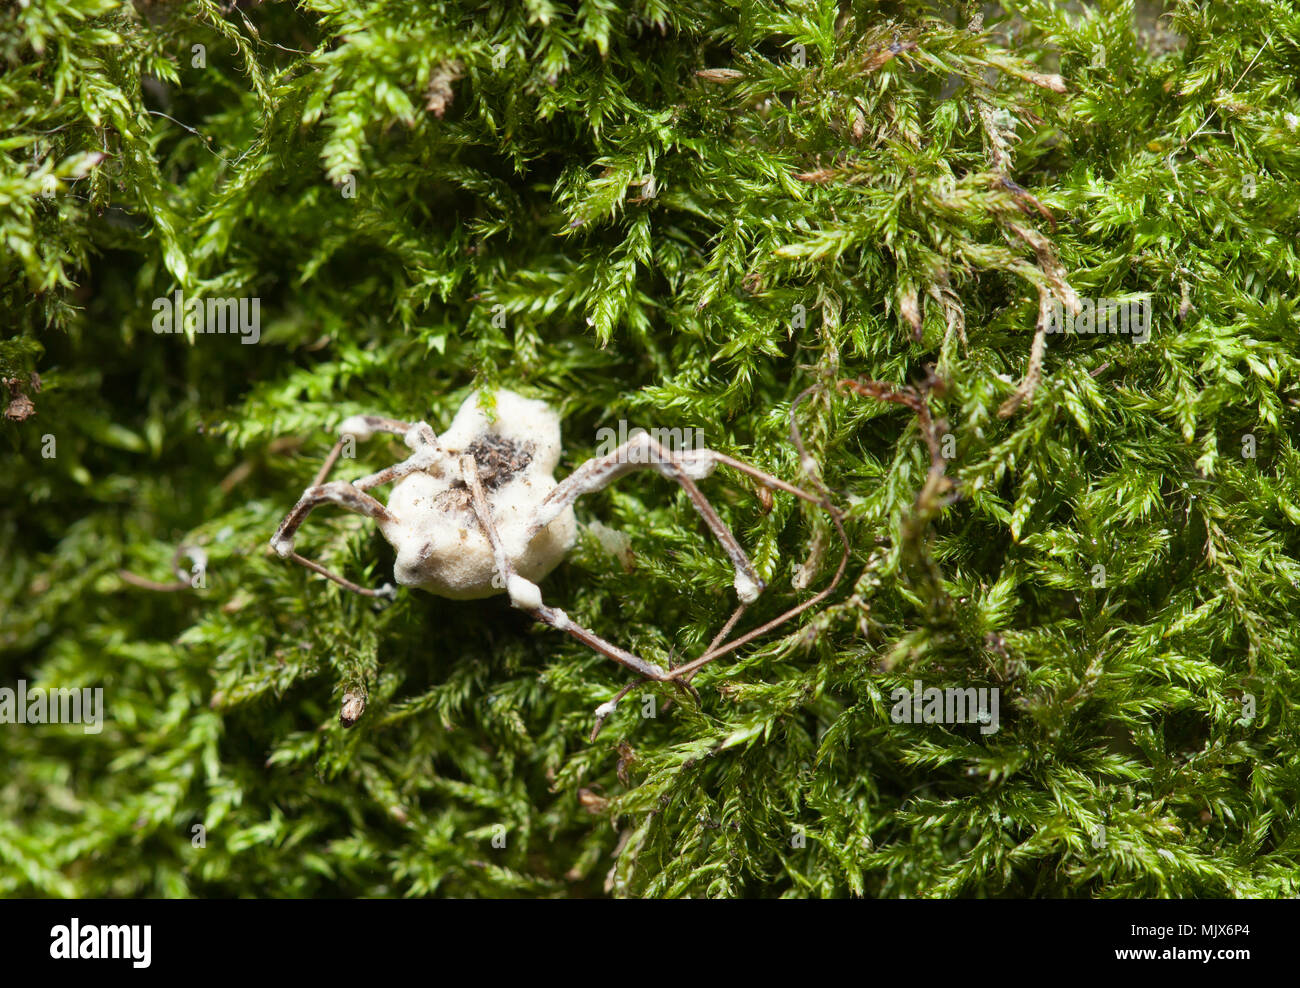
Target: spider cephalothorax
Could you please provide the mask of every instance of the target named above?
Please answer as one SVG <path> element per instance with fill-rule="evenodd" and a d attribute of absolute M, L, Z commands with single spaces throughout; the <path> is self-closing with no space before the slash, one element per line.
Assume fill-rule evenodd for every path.
<path fill-rule="evenodd" d="M 670 451 L 645 432 L 636 435 L 607 455 L 588 460 L 558 484 L 553 475 L 561 453 L 560 419 L 547 404 L 503 390 L 494 393 L 494 417 L 489 418 L 475 392 L 462 404 L 448 429 L 439 437 L 426 422 L 411 423 L 375 416 L 354 416 L 341 423 L 340 438 L 316 478 L 277 530 L 270 543 L 281 557 L 290 558 L 356 592 L 371 596 L 393 596 L 392 586 L 367 590 L 293 551 L 294 535 L 308 513 L 321 503 L 334 503 L 373 519 L 396 551 L 395 582 L 453 599 L 474 599 L 506 591 L 514 606 L 563 631 L 647 679 L 685 683 L 702 665 L 737 648 L 825 598 L 842 574 L 848 557 L 841 520 L 825 493 L 814 495 L 738 460 L 709 449 Z M 630 471 L 651 468 L 680 484 L 731 560 L 739 606 L 703 656 L 669 671 L 618 648 L 544 603 L 538 583 L 564 558 L 575 538 L 574 501 Z M 718 464 L 746 473 L 765 488 L 790 493 L 828 510 L 846 549 L 831 587 L 760 627 L 724 643 L 749 604 L 756 600 L 764 585 L 741 546 L 694 482 L 710 475 Z M 325 481 L 349 439 L 364 440 L 379 432 L 400 435 L 412 454 L 399 464 L 351 482 Z M 389 483 L 394 484 L 386 506 L 365 491 Z M 806 469 L 811 464 L 792 421 L 792 434 Z M 613 701 L 598 710 L 598 724 L 611 710 Z"/>

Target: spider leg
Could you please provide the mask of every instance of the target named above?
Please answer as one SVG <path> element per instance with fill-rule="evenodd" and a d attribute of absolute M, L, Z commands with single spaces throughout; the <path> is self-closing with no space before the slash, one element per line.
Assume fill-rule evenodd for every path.
<path fill-rule="evenodd" d="M 547 606 L 542 600 L 540 589 L 534 584 L 518 575 L 506 553 L 481 484 L 476 463 L 472 455 L 465 454 L 460 460 L 462 475 L 470 491 L 473 508 L 480 524 L 493 550 L 496 568 L 505 585 L 513 606 L 526 611 L 538 620 L 567 633 L 594 650 L 647 679 L 661 682 L 672 680 L 672 673 L 614 645 L 570 619 L 562 610 Z M 602 720 L 601 710 L 612 705 L 603 705 L 597 714 Z"/>
<path fill-rule="evenodd" d="M 790 423 L 791 439 L 800 456 L 801 466 L 819 493 L 812 493 L 788 483 L 756 467 L 707 448 L 673 454 L 648 434 L 642 433 L 605 456 L 585 462 L 555 488 L 537 508 L 529 534 L 539 531 L 581 496 L 603 488 L 616 479 L 638 468 L 652 468 L 680 483 L 733 562 L 739 606 L 702 656 L 669 671 L 670 678 L 685 685 L 703 666 L 778 627 L 829 597 L 847 569 L 849 544 L 840 513 L 818 475 L 817 464 L 805 448 L 794 414 L 801 402 L 819 389 L 815 386 L 802 392 L 792 404 Z M 724 465 L 750 476 L 765 488 L 787 492 L 823 509 L 829 514 L 844 549 L 832 582 L 822 592 L 724 645 L 723 641 L 764 587 L 743 549 L 694 482 L 694 478 L 707 476 L 716 465 Z"/>
<path fill-rule="evenodd" d="M 281 523 L 271 541 L 272 547 L 279 556 L 290 559 L 332 580 L 345 588 L 366 596 L 393 596 L 394 590 L 387 585 L 375 590 L 363 588 L 330 571 L 324 566 L 297 553 L 292 547 L 296 532 L 311 511 L 322 504 L 333 503 L 353 512 L 377 521 L 392 522 L 395 518 L 382 503 L 347 482 L 334 481 L 309 487 Z"/>
<path fill-rule="evenodd" d="M 383 504 L 364 492 L 369 489 L 392 481 L 433 465 L 441 452 L 432 428 L 423 422 L 409 423 L 377 416 L 355 416 L 346 420 L 340 428 L 341 435 L 319 470 L 314 481 L 284 519 L 271 540 L 272 548 L 283 558 L 289 558 L 351 591 L 366 596 L 392 598 L 396 592 L 388 583 L 377 589 L 365 588 L 331 571 L 321 564 L 294 551 L 293 541 L 298 529 L 311 511 L 322 504 L 332 503 L 377 521 L 392 522 L 396 519 Z M 414 452 L 407 459 L 386 469 L 349 482 L 326 481 L 349 439 L 367 439 L 377 431 L 399 435 Z"/>
<path fill-rule="evenodd" d="M 694 479 L 709 474 L 717 462 L 739 463 L 707 449 L 695 450 L 679 455 L 670 451 L 648 434 L 642 433 L 602 457 L 587 461 L 554 488 L 536 509 L 529 531 L 531 535 L 541 530 L 582 495 L 602 489 L 620 477 L 635 470 L 648 468 L 656 470 L 681 486 L 730 559 L 735 573 L 735 587 L 741 600 L 748 604 L 757 598 L 764 586 L 751 562 L 731 531 L 696 485 Z M 791 487 L 753 467 L 745 471 L 766 478 L 783 489 Z"/>
<path fill-rule="evenodd" d="M 424 422 L 414 424 L 405 434 L 405 440 L 413 451 L 412 455 L 400 462 L 383 470 L 352 481 L 352 486 L 363 491 L 395 481 L 415 472 L 429 469 L 438 463 L 442 455 L 442 451 L 431 428 Z"/>
<path fill-rule="evenodd" d="M 705 654 L 711 654 L 725 641 L 748 607 L 746 603 L 741 601 L 723 627 L 715 636 L 706 650 Z M 698 667 L 690 671 L 679 674 L 680 678 L 676 680 L 684 685 L 689 684 L 690 680 L 698 671 Z"/>
<path fill-rule="evenodd" d="M 800 456 L 801 466 L 821 495 L 816 496 L 787 484 L 748 465 L 716 453 L 719 461 L 747 473 L 765 485 L 788 491 L 823 508 L 829 515 L 842 545 L 842 554 L 832 581 L 817 594 L 764 624 L 725 644 L 720 641 L 740 617 L 741 609 L 736 612 L 703 655 L 673 670 L 673 675 L 686 682 L 703 666 L 739 648 L 825 600 L 836 589 L 846 570 L 850 554 L 850 546 L 844 526 L 842 514 L 831 501 L 829 492 L 819 475 L 816 462 L 807 451 L 794 414 L 802 401 L 820 389 L 814 385 L 798 395 L 792 404 L 790 415 L 790 438 Z"/>
<path fill-rule="evenodd" d="M 655 469 L 681 486 L 732 562 L 740 604 L 705 654 L 712 654 L 765 586 L 741 545 L 693 480 L 712 472 L 716 464 L 723 463 L 750 475 L 766 487 L 789 492 L 815 503 L 822 503 L 820 499 L 750 465 L 707 449 L 674 454 L 648 434 L 642 433 L 605 456 L 583 464 L 553 490 L 538 508 L 529 529 L 530 537 L 583 495 L 603 488 L 620 477 L 639 468 Z M 671 670 L 667 676 L 688 695 L 696 695 L 689 682 L 697 667 L 684 671 L 680 668 Z M 593 739 L 614 706 L 628 691 L 624 690 L 598 710 Z"/>
<path fill-rule="evenodd" d="M 613 699 L 599 706 L 596 711 L 595 720 L 589 739 L 591 743 L 595 741 L 606 719 L 613 711 L 617 703 L 639 684 L 642 680 L 632 680 L 620 689 Z"/>

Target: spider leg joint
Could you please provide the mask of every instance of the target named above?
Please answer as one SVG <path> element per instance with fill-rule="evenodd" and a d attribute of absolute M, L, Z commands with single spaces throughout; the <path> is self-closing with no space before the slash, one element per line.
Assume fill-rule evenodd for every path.
<path fill-rule="evenodd" d="M 403 441 L 406 446 L 417 453 L 429 452 L 436 456 L 438 451 L 436 435 L 428 423 L 420 421 L 413 424 L 403 435 Z"/>
<path fill-rule="evenodd" d="M 368 416 L 360 415 L 355 415 L 344 420 L 339 427 L 339 434 L 345 436 L 349 435 L 363 441 L 368 440 L 373 435 L 374 430 L 367 420 Z"/>
<path fill-rule="evenodd" d="M 507 591 L 514 607 L 525 610 L 538 610 L 542 605 L 542 597 L 540 589 L 536 584 L 512 572 L 507 582 Z"/>
<path fill-rule="evenodd" d="M 692 480 L 700 480 L 709 477 L 715 470 L 717 463 L 711 450 L 689 450 L 678 453 L 678 461 L 684 473 Z"/>
<path fill-rule="evenodd" d="M 734 585 L 739 600 L 746 605 L 752 603 L 757 599 L 763 588 L 761 582 L 757 582 L 738 568 L 735 574 Z"/>
<path fill-rule="evenodd" d="M 602 721 L 611 715 L 615 709 L 615 701 L 608 701 L 598 706 L 595 711 L 595 717 Z"/>

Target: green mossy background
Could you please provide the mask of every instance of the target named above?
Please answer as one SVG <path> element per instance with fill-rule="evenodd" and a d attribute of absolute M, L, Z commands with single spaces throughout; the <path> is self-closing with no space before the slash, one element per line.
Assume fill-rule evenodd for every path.
<path fill-rule="evenodd" d="M 1297 583 L 1300 572 L 1300 390 L 1296 301 L 1300 223 L 1300 7 L 1293 2 L 942 5 L 913 2 L 546 2 L 21 0 L 0 9 L 0 369 L 36 412 L 0 423 L 0 685 L 104 687 L 109 719 L 96 737 L 75 726 L 0 726 L 0 894 L 8 896 L 1292 896 L 1300 893 Z M 827 606 L 703 671 L 698 708 L 657 685 L 637 689 L 589 744 L 594 709 L 628 681 L 623 670 L 495 600 L 458 604 L 407 591 L 383 610 L 267 553 L 267 537 L 319 465 L 343 416 L 371 411 L 443 424 L 471 389 L 495 383 L 552 401 L 565 415 L 566 473 L 593 453 L 601 426 L 701 427 L 709 444 L 799 482 L 786 424 L 793 396 L 820 383 L 800 422 L 854 543 L 846 580 Z M 579 503 L 579 517 L 627 533 L 636 561 L 628 572 L 589 531 L 543 587 L 550 602 L 660 664 L 697 656 L 731 610 L 730 570 L 680 492 L 657 475 L 639 474 Z M 837 561 L 826 516 L 780 495 L 766 516 L 741 478 L 720 473 L 703 484 L 771 584 L 746 628 L 813 594 Z M 1153 338 L 1049 336 L 1035 393 L 1011 410 L 1030 365 L 1040 298 L 1065 284 L 1083 296 L 1152 300 Z M 923 381 L 930 366 L 946 384 L 929 401 L 956 446 L 945 472 L 961 496 L 943 507 L 919 497 L 931 457 L 909 410 L 834 390 L 836 378 Z M 152 302 L 180 288 L 189 297 L 260 297 L 261 341 L 154 334 Z M 1001 729 L 892 723 L 890 691 L 913 683 L 1000 688 Z M 359 518 L 322 510 L 303 529 L 302 550 L 364 583 L 391 578 L 392 551 Z M 202 545 L 209 557 L 205 589 L 157 594 L 128 584 L 121 569 L 165 583 L 176 546 Z M 393 461 L 401 448 L 375 439 L 339 469 L 348 477 Z M 337 715 L 346 689 L 368 694 L 365 716 L 346 731 Z M 791 581 L 805 562 L 817 578 L 801 591 Z"/>

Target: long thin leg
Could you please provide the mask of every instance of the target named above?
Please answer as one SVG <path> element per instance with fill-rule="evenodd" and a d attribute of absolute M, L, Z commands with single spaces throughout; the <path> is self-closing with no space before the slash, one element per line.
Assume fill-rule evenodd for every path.
<path fill-rule="evenodd" d="M 481 484 L 476 463 L 472 455 L 466 454 L 460 460 L 462 475 L 471 493 L 472 504 L 480 524 L 493 550 L 496 569 L 504 581 L 513 606 L 528 612 L 537 619 L 569 634 L 601 654 L 646 678 L 658 681 L 668 681 L 673 677 L 670 672 L 608 642 L 570 619 L 564 611 L 544 605 L 539 587 L 516 573 L 506 553 Z"/>
<path fill-rule="evenodd" d="M 749 605 L 741 601 L 723 627 L 715 636 L 706 650 L 705 654 L 713 653 L 726 639 L 745 612 Z M 679 681 L 687 684 L 698 670 L 698 668 L 688 672 L 679 674 Z"/>
<path fill-rule="evenodd" d="M 417 423 L 411 432 L 407 433 L 407 441 L 413 450 L 412 455 L 399 463 L 351 482 L 354 487 L 362 491 L 393 482 L 415 472 L 429 469 L 437 464 L 443 454 L 430 427 L 424 423 Z"/>
<path fill-rule="evenodd" d="M 741 602 L 724 625 L 714 637 L 707 649 L 705 654 L 710 654 L 722 644 L 748 608 L 748 604 Z M 698 667 L 674 680 L 680 685 L 684 687 L 698 700 L 698 692 L 688 685 L 690 680 L 698 671 Z M 611 703 L 616 703 L 628 692 L 626 688 L 618 694 Z M 664 710 L 668 709 L 672 701 L 670 697 L 665 703 Z M 593 742 L 596 734 L 594 730 L 592 737 Z"/>
<path fill-rule="evenodd" d="M 360 595 L 393 597 L 395 591 L 388 583 L 377 589 L 364 588 L 331 571 L 321 564 L 294 551 L 293 542 L 297 531 L 312 509 L 326 503 L 335 503 L 346 509 L 381 522 L 391 522 L 396 520 L 384 505 L 364 491 L 434 465 L 441 453 L 434 431 L 424 422 L 409 423 L 377 416 L 355 416 L 345 421 L 340 428 L 341 436 L 327 456 L 314 481 L 282 522 L 271 541 L 272 547 L 280 557 L 290 559 Z M 401 435 L 413 454 L 398 464 L 350 482 L 326 482 L 327 477 L 337 462 L 348 439 L 367 439 L 377 431 Z"/>
<path fill-rule="evenodd" d="M 836 588 L 848 566 L 849 544 L 842 520 L 818 474 L 816 462 L 804 447 L 795 416 L 799 404 L 818 389 L 814 386 L 801 393 L 792 404 L 790 425 L 792 441 L 800 456 L 801 466 L 820 494 L 813 494 L 742 461 L 708 449 L 673 454 L 644 432 L 604 457 L 583 464 L 553 490 L 536 510 L 529 535 L 541 530 L 582 495 L 601 489 L 619 477 L 638 468 L 653 468 L 681 484 L 730 557 L 735 571 L 735 585 L 741 603 L 703 655 L 670 671 L 669 677 L 685 685 L 704 665 L 739 648 L 825 600 Z M 789 493 L 828 511 L 844 550 L 832 582 L 821 592 L 763 625 L 723 645 L 723 641 L 764 587 L 743 550 L 692 479 L 708 475 L 719 463 L 749 475 L 766 488 Z"/>
<path fill-rule="evenodd" d="M 709 475 L 719 463 L 730 466 L 751 476 L 765 487 L 785 491 L 819 504 L 818 498 L 750 465 L 708 449 L 673 453 L 648 434 L 642 433 L 603 457 L 583 464 L 553 490 L 535 512 L 535 520 L 530 528 L 530 537 L 583 495 L 603 488 L 625 474 L 640 468 L 655 469 L 682 487 L 731 560 L 735 575 L 733 580 L 741 603 L 709 647 L 706 654 L 712 653 L 731 631 L 750 603 L 757 599 L 764 586 L 748 557 L 728 527 L 694 482 L 695 478 Z M 614 706 L 629 691 L 625 689 L 598 710 L 593 739 Z M 688 685 L 697 668 L 684 672 L 674 668 L 669 676 L 689 694 L 695 693 Z"/>
<path fill-rule="evenodd" d="M 790 609 L 772 620 L 724 645 L 720 644 L 721 633 L 704 655 L 673 670 L 673 675 L 687 682 L 703 666 L 763 635 L 823 601 L 836 589 L 846 570 L 850 553 L 850 546 L 844 526 L 841 512 L 831 502 L 830 493 L 819 476 L 816 462 L 806 449 L 797 423 L 796 412 L 802 402 L 819 389 L 814 385 L 798 395 L 792 404 L 790 415 L 790 438 L 800 457 L 801 466 L 813 484 L 820 492 L 820 496 L 813 496 L 787 485 L 775 478 L 781 489 L 786 489 L 823 508 L 829 515 L 841 542 L 843 551 L 835 573 L 830 583 L 813 597 Z M 727 464 L 742 469 L 766 484 L 768 476 L 738 461 L 732 461 Z M 728 624 L 729 628 L 740 617 L 738 612 Z"/>
<path fill-rule="evenodd" d="M 366 596 L 391 596 L 394 591 L 388 584 L 376 590 L 364 588 L 332 572 L 319 563 L 302 556 L 293 549 L 294 538 L 298 529 L 311 511 L 322 504 L 333 503 L 353 512 L 380 522 L 392 522 L 397 520 L 382 503 L 347 482 L 336 481 L 309 487 L 282 522 L 271 541 L 274 551 L 283 558 L 291 559 L 348 589 Z"/>
<path fill-rule="evenodd" d="M 748 558 L 729 529 L 694 483 L 692 477 L 708 475 L 719 463 L 749 475 L 765 487 L 793 494 L 828 511 L 844 546 L 844 554 L 839 571 L 828 593 L 838 582 L 847 563 L 848 543 L 840 518 L 816 474 L 816 464 L 804 447 L 793 416 L 799 402 L 814 389 L 810 389 L 799 396 L 792 408 L 791 429 L 805 471 L 823 491 L 819 497 L 751 465 L 709 449 L 672 453 L 647 434 L 637 436 L 605 456 L 585 463 L 555 488 L 537 509 L 529 536 L 540 530 L 584 494 L 601 489 L 616 479 L 636 469 L 652 468 L 677 481 L 687 492 L 697 510 L 709 525 L 733 563 L 737 593 L 742 604 L 752 603 L 764 587 Z M 673 671 L 674 675 L 688 678 L 704 663 L 699 659 Z M 819 596 L 786 613 L 776 623 L 787 620 L 825 598 Z M 705 653 L 715 658 L 737 646 L 719 650 L 715 644 Z M 739 610 L 724 629 L 724 636 L 741 616 Z"/>
<path fill-rule="evenodd" d="M 756 599 L 764 586 L 752 564 L 731 531 L 696 485 L 693 478 L 707 476 L 718 462 L 738 463 L 707 449 L 678 454 L 670 451 L 648 434 L 641 433 L 603 457 L 587 461 L 553 489 L 536 509 L 529 533 L 530 538 L 583 495 L 602 489 L 620 477 L 637 469 L 654 469 L 680 485 L 727 554 L 735 571 L 734 585 L 741 600 L 747 604 Z M 764 472 L 746 466 L 746 471 L 760 479 L 769 477 Z M 790 486 L 774 478 L 768 478 L 783 489 Z"/>

